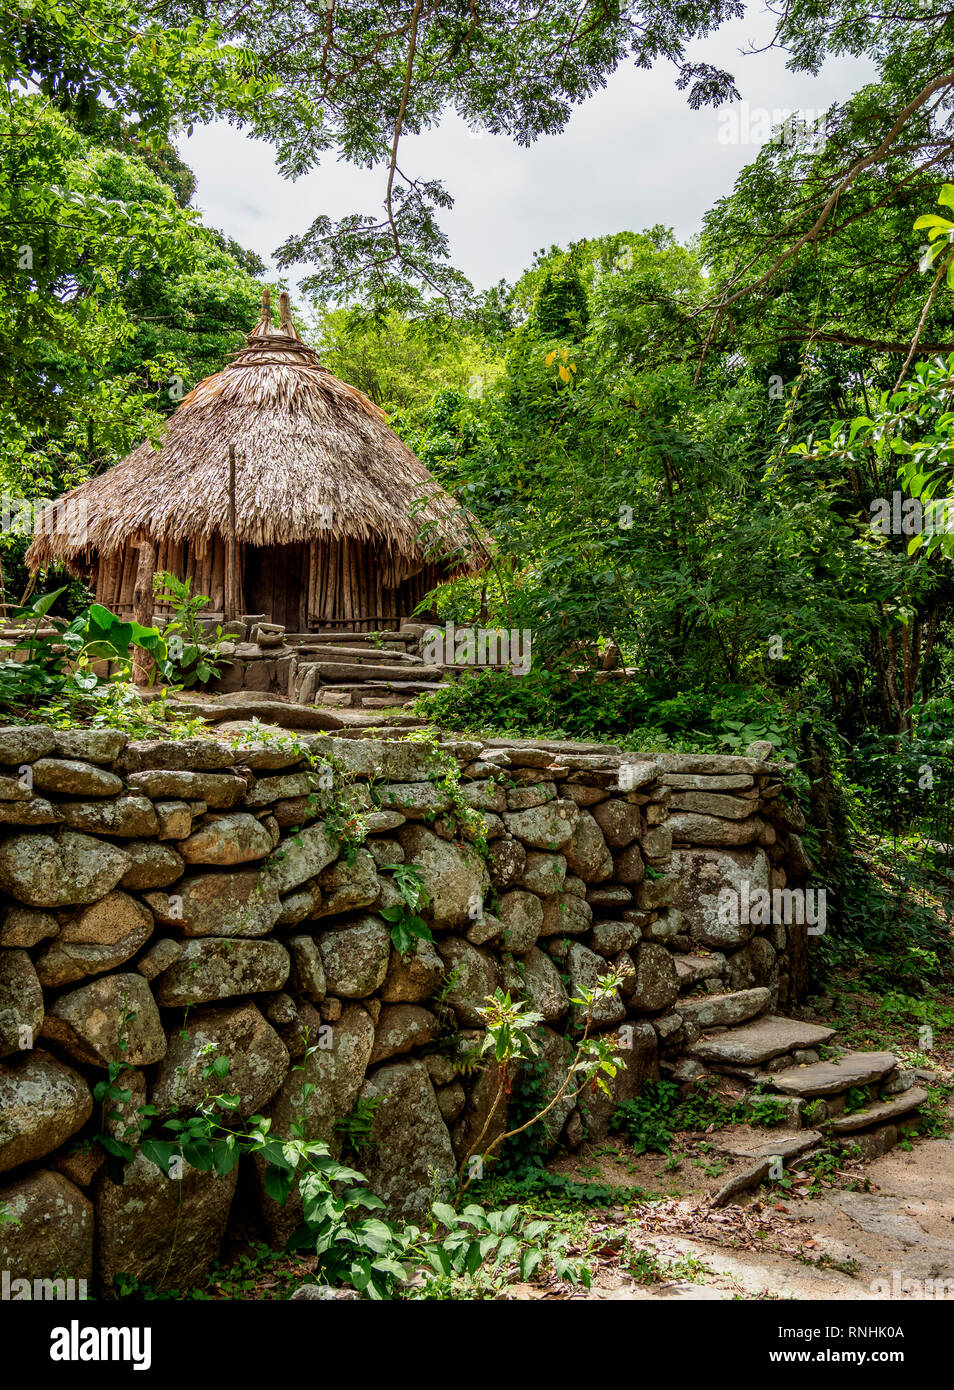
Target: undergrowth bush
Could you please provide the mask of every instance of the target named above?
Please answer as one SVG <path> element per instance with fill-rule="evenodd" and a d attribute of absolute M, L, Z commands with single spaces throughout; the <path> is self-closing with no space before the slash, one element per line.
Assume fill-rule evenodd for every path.
<path fill-rule="evenodd" d="M 469 671 L 433 695 L 419 697 L 414 709 L 430 721 L 465 732 L 612 740 L 634 748 L 656 750 L 742 752 L 753 740 L 769 738 L 786 758 L 795 760 L 797 747 L 797 719 L 782 702 L 760 691 L 738 687 L 703 688 L 680 692 L 668 686 L 637 678 L 600 680 L 595 673 L 534 666 L 525 677 L 490 671 Z"/>
<path fill-rule="evenodd" d="M 648 1082 L 639 1096 L 621 1103 L 616 1109 L 610 1121 L 611 1131 L 622 1135 L 629 1140 L 636 1154 L 651 1152 L 670 1153 L 676 1133 L 732 1124 L 748 1124 L 771 1128 L 781 1124 L 787 1116 L 786 1104 L 774 1097 L 754 1093 L 737 1100 L 730 1099 L 720 1092 L 719 1078 L 709 1077 L 694 1086 L 680 1099 L 680 1085 L 664 1079 Z"/>
<path fill-rule="evenodd" d="M 158 629 L 122 619 L 100 604 L 91 603 L 71 618 L 58 616 L 55 610 L 64 600 L 68 585 L 39 596 L 10 615 L 13 621 L 26 635 L 18 641 L 17 655 L 0 661 L 0 707 L 6 719 L 20 722 L 41 721 L 57 727 L 110 727 L 124 730 L 132 737 L 145 737 L 161 731 L 166 737 L 188 737 L 205 728 L 200 719 L 189 720 L 170 707 L 166 697 L 177 693 L 176 679 L 184 671 L 172 639 Z M 145 699 L 131 678 L 135 647 L 148 654 L 167 683 L 156 698 Z M 192 671 L 185 683 L 193 683 L 197 673 L 195 650 L 187 657 Z M 116 667 L 114 675 L 103 675 L 103 665 Z"/>
<path fill-rule="evenodd" d="M 954 698 L 938 698 L 917 708 L 912 735 L 903 737 L 870 730 L 861 731 L 851 744 L 847 759 L 846 771 L 856 821 L 865 827 L 898 837 L 911 832 L 944 843 L 954 843 Z"/>
<path fill-rule="evenodd" d="M 880 993 L 898 989 L 915 996 L 954 985 L 954 884 L 945 878 L 947 871 L 916 836 L 894 843 L 869 835 L 855 835 L 854 847 L 841 850 L 833 868 L 832 889 L 837 911 L 836 927 L 819 937 L 812 957 L 814 982 L 821 986 L 832 968 L 863 967 L 865 987 Z"/>

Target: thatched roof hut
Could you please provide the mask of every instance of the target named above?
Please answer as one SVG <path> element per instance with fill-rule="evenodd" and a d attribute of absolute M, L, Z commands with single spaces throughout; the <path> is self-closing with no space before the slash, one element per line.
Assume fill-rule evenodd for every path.
<path fill-rule="evenodd" d="M 59 562 L 95 580 L 97 600 L 120 613 L 131 610 L 145 552 L 155 569 L 169 571 L 211 599 L 210 611 L 259 612 L 297 632 L 324 627 L 378 628 L 410 615 L 420 598 L 442 578 L 481 570 L 487 559 L 478 528 L 390 428 L 382 411 L 361 392 L 336 378 L 302 340 L 292 322 L 287 294 L 281 294 L 280 327 L 274 327 L 266 288 L 259 321 L 230 365 L 195 386 L 166 423 L 158 450 L 146 440 L 121 463 L 56 500 L 41 512 L 27 561 L 33 571 Z"/>

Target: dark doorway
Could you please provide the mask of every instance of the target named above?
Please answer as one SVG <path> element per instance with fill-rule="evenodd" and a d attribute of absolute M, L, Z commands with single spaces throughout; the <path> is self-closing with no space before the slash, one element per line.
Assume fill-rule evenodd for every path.
<path fill-rule="evenodd" d="M 305 543 L 292 544 L 260 547 L 247 546 L 245 554 L 245 593 L 248 613 L 267 613 L 269 621 L 285 626 L 290 631 L 304 631 L 308 581 L 307 550 Z"/>

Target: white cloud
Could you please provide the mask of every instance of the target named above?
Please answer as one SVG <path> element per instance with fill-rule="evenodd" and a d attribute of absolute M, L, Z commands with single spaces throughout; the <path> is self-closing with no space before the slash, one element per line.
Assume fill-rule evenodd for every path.
<path fill-rule="evenodd" d="M 681 239 L 697 233 L 705 210 L 731 190 L 736 175 L 757 151 L 752 145 L 726 143 L 719 138 L 720 114 L 714 110 L 691 111 L 673 83 L 673 70 L 665 65 L 646 73 L 627 64 L 610 79 L 606 88 L 575 112 L 564 132 L 523 150 L 504 137 L 474 136 L 459 118 L 450 113 L 435 130 L 402 145 L 401 165 L 416 175 L 442 178 L 455 198 L 455 208 L 441 215 L 455 262 L 479 288 L 520 274 L 539 247 L 659 223 L 672 226 Z M 210 223 L 258 253 L 273 267 L 273 251 L 288 235 L 303 231 L 315 216 L 380 211 L 384 182 L 382 171 L 371 172 L 331 160 L 293 184 L 279 176 L 271 148 L 223 122 L 197 129 L 179 148 L 199 180 L 195 202 Z M 770 33 L 764 16 L 737 22 L 694 49 L 693 57 L 728 66 L 750 108 L 820 110 L 847 96 L 874 76 L 871 64 L 844 58 L 829 63 L 817 78 L 787 72 L 782 54 L 772 52 L 741 56 L 737 50 L 751 41 L 764 44 Z M 288 276 L 294 285 L 306 268 L 297 267 Z"/>

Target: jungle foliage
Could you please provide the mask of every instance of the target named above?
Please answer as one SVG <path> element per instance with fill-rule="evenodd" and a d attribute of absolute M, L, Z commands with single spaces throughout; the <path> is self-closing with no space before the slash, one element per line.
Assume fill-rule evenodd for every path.
<path fill-rule="evenodd" d="M 827 112 L 821 132 L 793 124 L 765 145 L 706 218 L 699 243 L 681 246 L 663 224 L 542 249 L 519 281 L 476 293 L 453 263 L 440 217 L 452 194 L 440 181 L 404 168 L 400 142 L 453 110 L 473 126 L 526 142 L 554 132 L 621 64 L 669 62 L 693 106 L 735 98 L 735 76 L 688 57 L 688 47 L 745 9 L 733 0 L 537 7 L 503 0 L 272 6 L 263 0 L 93 0 L 80 11 L 49 0 L 0 4 L 0 467 L 4 492 L 27 503 L 22 524 L 4 522 L 2 548 L 10 599 L 20 597 L 31 504 L 117 462 L 143 436 L 154 438 L 183 393 L 226 358 L 256 317 L 263 265 L 190 208 L 194 182 L 174 139 L 195 123 L 226 117 L 273 143 L 283 173 L 299 175 L 329 156 L 381 170 L 383 209 L 290 230 L 279 263 L 308 262 L 302 305 L 327 364 L 378 402 L 425 462 L 493 537 L 494 565 L 481 580 L 447 584 L 429 600 L 442 617 L 530 630 L 534 656 L 529 676 L 499 680 L 477 673 L 431 704 L 428 712 L 456 728 L 601 736 L 635 743 L 739 749 L 762 735 L 799 757 L 820 749 L 842 792 L 842 823 L 941 829 L 937 808 L 950 805 L 954 731 L 951 535 L 920 536 L 904 525 L 909 502 L 934 510 L 951 494 L 952 271 L 952 15 L 914 1 L 879 10 L 852 0 L 787 4 L 775 37 L 796 70 L 815 72 L 828 54 L 867 55 L 876 79 Z M 84 612 L 83 593 L 69 594 L 69 613 Z"/>

